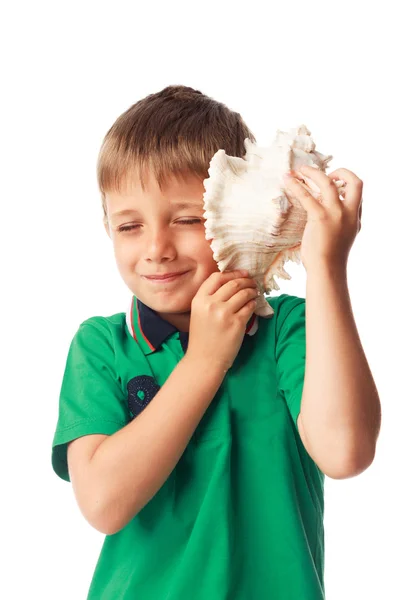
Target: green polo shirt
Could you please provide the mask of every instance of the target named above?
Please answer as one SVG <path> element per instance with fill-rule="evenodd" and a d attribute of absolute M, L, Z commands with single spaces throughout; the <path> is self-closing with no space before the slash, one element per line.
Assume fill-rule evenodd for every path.
<path fill-rule="evenodd" d="M 297 428 L 305 372 L 305 298 L 282 294 L 267 298 L 275 313 L 268 318 L 252 317 L 237 356 L 174 469 L 160 490 L 121 531 L 106 535 L 86 600 L 322 600 L 324 596 L 324 475 L 305 450 Z M 59 416 L 52 446 L 52 466 L 57 475 L 70 482 L 66 455 L 68 441 L 89 434 L 112 434 L 126 425 L 145 408 L 169 376 L 186 351 L 189 334 L 177 330 L 133 296 L 127 311 L 107 317 L 94 316 L 80 325 L 70 345 L 59 400 Z M 176 397 L 176 411 L 183 399 Z M 140 454 L 131 460 L 144 460 Z"/>

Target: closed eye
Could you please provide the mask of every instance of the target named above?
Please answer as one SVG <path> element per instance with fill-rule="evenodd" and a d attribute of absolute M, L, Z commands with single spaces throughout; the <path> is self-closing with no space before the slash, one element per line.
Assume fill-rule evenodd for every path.
<path fill-rule="evenodd" d="M 125 231 L 136 230 L 139 226 L 140 228 L 140 224 L 133 224 L 129 225 L 120 226 L 117 230 L 121 232 Z M 198 219 L 191 219 L 179 221 L 176 223 L 182 224 L 191 225 L 189 224 L 201 223 L 203 219 L 196 218 Z"/>

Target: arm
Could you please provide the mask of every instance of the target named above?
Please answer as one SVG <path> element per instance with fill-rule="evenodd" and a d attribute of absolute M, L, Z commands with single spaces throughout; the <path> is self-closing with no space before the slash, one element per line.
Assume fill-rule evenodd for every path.
<path fill-rule="evenodd" d="M 362 347 L 353 316 L 348 289 L 345 269 L 325 265 L 309 271 L 307 276 L 306 299 L 306 365 L 299 428 L 305 438 L 307 451 L 323 472 L 334 478 L 345 478 L 359 474 L 372 463 L 381 422 L 381 407 L 377 389 Z"/>
<path fill-rule="evenodd" d="M 88 471 L 91 481 L 91 489 L 95 490 L 92 504 L 95 515 L 93 519 L 100 531 L 109 534 L 115 533 L 124 527 L 151 499 L 165 482 L 183 453 L 204 413 L 214 397 L 225 376 L 224 370 L 207 360 L 207 364 L 201 364 L 186 355 L 178 364 L 162 387 L 149 404 L 133 421 L 103 441 L 92 456 Z"/>

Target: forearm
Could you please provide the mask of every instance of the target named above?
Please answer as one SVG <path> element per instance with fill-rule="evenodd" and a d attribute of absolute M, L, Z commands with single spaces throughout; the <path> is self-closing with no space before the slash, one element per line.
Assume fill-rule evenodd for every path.
<path fill-rule="evenodd" d="M 311 455 L 323 471 L 338 472 L 366 467 L 373 459 L 380 426 L 380 404 L 379 397 L 357 330 L 352 311 L 345 270 L 322 267 L 307 274 L 306 303 L 306 366 L 301 408 L 301 420 Z"/>
<path fill-rule="evenodd" d="M 113 533 L 123 528 L 151 499 L 162 486 L 178 462 L 203 415 L 214 397 L 224 378 L 225 372 L 209 363 L 203 365 L 193 361 L 186 355 L 178 364 L 164 384 L 145 409 L 136 418 L 123 428 L 105 440 L 98 448 L 91 460 L 91 474 L 96 492 L 98 508 L 98 520 L 102 525 L 102 530 Z"/>

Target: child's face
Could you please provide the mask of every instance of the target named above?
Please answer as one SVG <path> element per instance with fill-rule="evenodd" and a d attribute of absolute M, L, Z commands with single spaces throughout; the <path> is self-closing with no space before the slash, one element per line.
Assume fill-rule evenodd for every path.
<path fill-rule="evenodd" d="M 126 285 L 139 299 L 181 330 L 188 330 L 191 302 L 202 283 L 214 272 L 218 270 L 210 244 L 211 240 L 206 240 L 203 213 L 203 194 L 205 190 L 202 182 L 191 175 L 185 182 L 171 178 L 162 193 L 152 175 L 146 183 L 146 192 L 143 191 L 139 181 L 133 181 L 127 194 L 110 193 L 106 195 L 107 210 L 109 226 L 106 230 L 112 240 L 118 269 Z M 170 282 L 152 282 L 144 276 L 172 273 L 173 272 L 187 272 Z M 132 210 L 130 214 L 120 215 L 115 214 L 124 210 Z M 178 203 L 188 203 L 188 208 L 179 207 Z M 120 229 L 134 226 L 129 231 Z M 185 224 L 185 220 L 194 222 Z"/>

